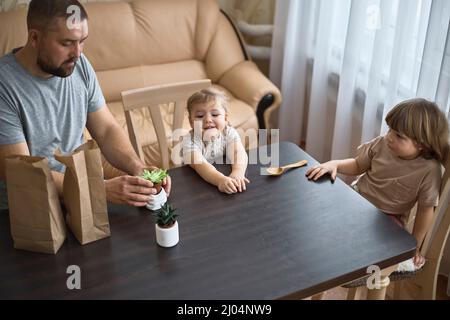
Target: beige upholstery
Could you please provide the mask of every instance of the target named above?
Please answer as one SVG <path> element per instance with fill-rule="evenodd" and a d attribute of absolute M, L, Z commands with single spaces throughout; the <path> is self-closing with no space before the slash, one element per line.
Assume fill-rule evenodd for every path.
<path fill-rule="evenodd" d="M 211 79 L 213 85 L 225 91 L 230 96 L 229 117 L 232 125 L 239 129 L 258 129 L 257 108 L 263 97 L 270 94 L 274 99 L 273 103 L 266 109 L 263 116 L 266 121 L 274 109 L 278 108 L 281 102 L 280 91 L 261 73 L 253 62 L 247 59 L 233 26 L 219 8 L 216 0 L 139 0 L 141 1 L 85 3 L 85 7 L 89 16 L 89 37 L 86 41 L 84 52 L 95 69 L 108 106 L 121 126 L 127 131 L 121 100 L 121 92 L 128 90 L 157 85 L 204 79 Z M 24 45 L 26 41 L 26 10 L 0 12 L 0 56 L 9 52 L 14 48 Z M 161 162 L 156 137 L 150 117 L 141 110 L 138 119 L 138 129 L 143 137 L 143 152 L 147 163 L 160 166 Z M 105 172 L 108 177 L 112 174 L 109 166 L 105 163 Z M 170 113 L 162 118 L 170 120 Z"/>

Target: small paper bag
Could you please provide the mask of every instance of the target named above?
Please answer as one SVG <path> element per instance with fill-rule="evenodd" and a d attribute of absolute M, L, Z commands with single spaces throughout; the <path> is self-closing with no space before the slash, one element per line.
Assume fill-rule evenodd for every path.
<path fill-rule="evenodd" d="M 100 151 L 94 140 L 90 140 L 78 148 L 72 153 L 68 155 L 62 155 L 58 150 L 55 154 L 55 158 L 66 166 L 63 187 L 64 202 L 67 210 L 67 215 L 66 219 L 69 227 L 81 244 L 85 244 L 110 236 L 110 228 L 107 210 L 107 205 Z"/>
<path fill-rule="evenodd" d="M 64 242 L 66 235 L 65 225 L 57 190 L 48 164 L 48 160 L 42 157 L 20 156 L 12 156 L 6 160 L 6 179 L 9 207 L 11 232 L 14 243 L 14 248 L 38 252 L 55 254 Z"/>

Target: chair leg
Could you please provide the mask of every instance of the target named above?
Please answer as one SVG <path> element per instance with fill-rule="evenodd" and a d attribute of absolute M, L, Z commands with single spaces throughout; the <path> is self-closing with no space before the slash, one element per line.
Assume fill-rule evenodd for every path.
<path fill-rule="evenodd" d="M 374 288 L 367 288 L 367 300 L 385 300 L 386 294 L 386 290 L 390 283 L 389 275 L 397 269 L 398 265 L 393 265 L 382 270 L 380 275 L 378 279 L 374 279 L 377 280 L 373 284 Z"/>
<path fill-rule="evenodd" d="M 347 300 L 359 300 L 362 288 L 363 287 L 357 287 L 353 288 L 350 288 L 348 291 L 347 296 Z"/>
<path fill-rule="evenodd" d="M 415 282 L 419 285 L 421 289 L 419 297 L 420 300 L 435 300 L 436 298 L 437 283 L 439 266 L 438 264 L 441 260 L 433 259 L 429 259 L 425 265 L 423 271 L 418 274 L 415 279 Z"/>
<path fill-rule="evenodd" d="M 312 300 L 323 300 L 324 294 L 325 296 L 326 291 L 322 292 L 318 294 L 312 296 L 311 299 Z"/>
<path fill-rule="evenodd" d="M 375 284 L 375 288 L 371 289 L 368 288 L 367 295 L 367 300 L 385 300 L 386 292 L 386 290 L 390 283 L 389 276 L 385 275 L 382 275 L 379 282 Z"/>

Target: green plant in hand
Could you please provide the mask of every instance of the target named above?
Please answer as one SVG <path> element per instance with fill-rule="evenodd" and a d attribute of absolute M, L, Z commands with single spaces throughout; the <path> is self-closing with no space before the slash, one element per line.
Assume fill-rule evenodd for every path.
<path fill-rule="evenodd" d="M 162 182 L 164 178 L 168 176 L 168 175 L 166 170 L 158 169 L 157 169 L 150 171 L 146 169 L 145 169 L 143 173 L 140 177 L 147 180 L 151 181 L 154 184 L 158 184 Z"/>
<path fill-rule="evenodd" d="M 163 228 L 167 228 L 171 226 L 175 223 L 178 216 L 179 215 L 175 214 L 176 209 L 173 208 L 170 204 L 166 202 L 161 208 L 161 209 L 154 213 L 157 219 L 156 223 L 161 227 Z"/>

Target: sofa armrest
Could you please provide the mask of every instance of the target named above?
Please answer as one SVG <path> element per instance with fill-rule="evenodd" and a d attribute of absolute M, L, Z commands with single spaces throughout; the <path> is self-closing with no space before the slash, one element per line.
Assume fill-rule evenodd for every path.
<path fill-rule="evenodd" d="M 224 73 L 224 74 L 217 83 L 230 91 L 234 96 L 250 105 L 255 111 L 258 117 L 258 121 L 261 128 L 265 127 L 267 129 L 271 129 L 270 120 L 272 112 L 279 108 L 281 101 L 281 94 L 279 90 L 270 80 L 265 77 L 255 64 L 251 61 L 242 61 Z"/>

